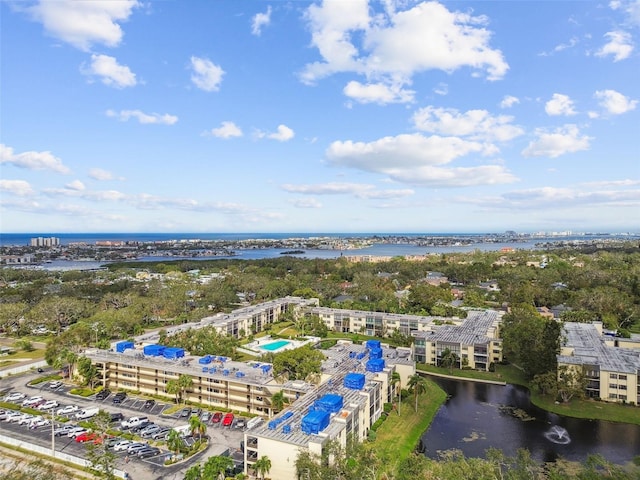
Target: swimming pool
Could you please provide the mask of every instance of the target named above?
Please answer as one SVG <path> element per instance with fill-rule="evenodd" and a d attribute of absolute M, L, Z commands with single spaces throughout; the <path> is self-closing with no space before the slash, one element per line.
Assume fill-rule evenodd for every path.
<path fill-rule="evenodd" d="M 274 351 L 279 349 L 289 344 L 292 343 L 286 340 L 279 340 L 263 345 L 262 345 L 258 348 L 269 351 Z"/>

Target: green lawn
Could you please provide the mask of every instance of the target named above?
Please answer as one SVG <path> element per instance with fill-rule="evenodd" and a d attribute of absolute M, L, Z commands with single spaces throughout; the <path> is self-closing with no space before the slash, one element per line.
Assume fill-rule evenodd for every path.
<path fill-rule="evenodd" d="M 418 412 L 416 414 L 414 398 L 411 394 L 402 403 L 399 416 L 396 409 L 389 413 L 388 417 L 378 429 L 376 433 L 376 438 L 373 445 L 378 457 L 382 460 L 383 469 L 388 472 L 392 472 L 396 469 L 399 462 L 415 450 L 421 437 L 432 421 L 437 411 L 446 398 L 446 393 L 433 382 L 427 379 L 426 384 L 426 392 L 418 398 Z"/>

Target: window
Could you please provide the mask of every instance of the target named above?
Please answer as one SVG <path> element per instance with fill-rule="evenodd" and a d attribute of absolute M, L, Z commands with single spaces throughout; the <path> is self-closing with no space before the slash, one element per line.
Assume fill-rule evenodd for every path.
<path fill-rule="evenodd" d="M 618 379 L 618 375 L 616 374 L 612 374 L 614 373 L 610 374 L 610 378 L 613 379 Z"/>
<path fill-rule="evenodd" d="M 627 375 L 620 374 L 619 377 L 618 375 L 619 380 L 627 380 Z"/>
<path fill-rule="evenodd" d="M 617 389 L 618 387 L 618 385 L 616 384 L 609 384 L 609 388 L 612 389 Z"/>

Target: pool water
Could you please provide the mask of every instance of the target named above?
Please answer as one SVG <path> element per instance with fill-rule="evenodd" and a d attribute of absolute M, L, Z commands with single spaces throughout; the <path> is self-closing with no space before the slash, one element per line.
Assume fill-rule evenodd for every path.
<path fill-rule="evenodd" d="M 289 344 L 290 344 L 290 342 L 285 340 L 280 340 L 274 342 L 263 345 L 262 345 L 258 348 L 260 348 L 264 350 L 273 351 L 277 350 Z"/>

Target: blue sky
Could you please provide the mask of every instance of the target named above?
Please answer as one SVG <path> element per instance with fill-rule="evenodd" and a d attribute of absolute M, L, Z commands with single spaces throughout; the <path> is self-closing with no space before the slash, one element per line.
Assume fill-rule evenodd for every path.
<path fill-rule="evenodd" d="M 110 0 L 0 1 L 0 230 L 8 232 L 359 232 L 640 231 L 640 1 L 498 1 L 448 2 L 337 0 L 312 2 L 214 0 L 164 1 Z"/>

